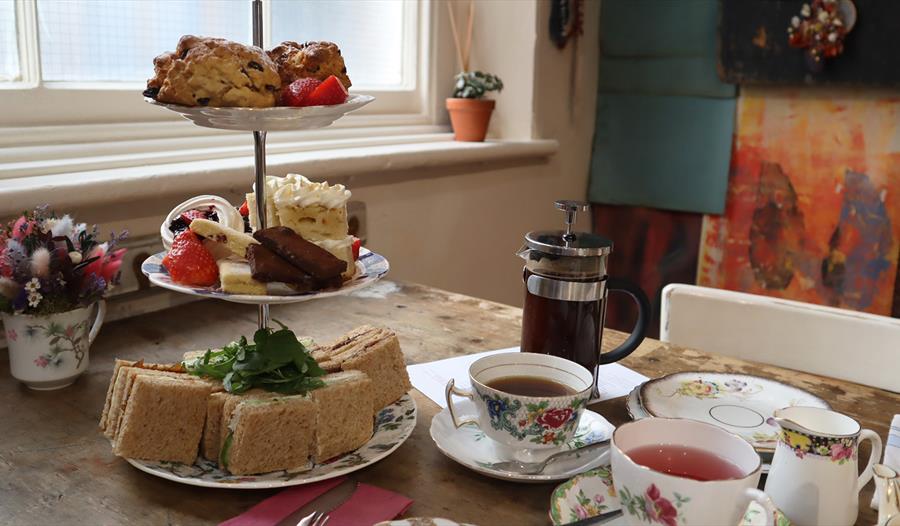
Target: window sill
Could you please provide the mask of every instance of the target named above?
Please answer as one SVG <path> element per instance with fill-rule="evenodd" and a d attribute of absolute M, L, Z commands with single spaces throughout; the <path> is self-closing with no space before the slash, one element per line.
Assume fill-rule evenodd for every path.
<path fill-rule="evenodd" d="M 391 144 L 356 145 L 340 148 L 323 146 L 315 151 L 298 151 L 271 153 L 267 156 L 267 171 L 276 174 L 298 172 L 313 178 L 327 178 L 334 183 L 352 177 L 355 186 L 383 184 L 397 179 L 385 176 L 399 172 L 410 172 L 411 178 L 429 178 L 436 168 L 497 163 L 541 162 L 555 154 L 559 146 L 556 140 L 490 141 L 482 143 L 454 142 L 450 133 L 433 133 L 428 135 L 396 136 Z M 146 198 L 149 189 L 155 197 L 191 193 L 202 193 L 211 191 L 210 177 L 215 177 L 215 188 L 247 188 L 252 182 L 253 158 L 249 151 L 242 156 L 150 165 L 127 166 L 115 168 L 1 179 L 0 215 L 11 214 L 40 204 L 64 199 L 66 207 L 135 201 Z"/>

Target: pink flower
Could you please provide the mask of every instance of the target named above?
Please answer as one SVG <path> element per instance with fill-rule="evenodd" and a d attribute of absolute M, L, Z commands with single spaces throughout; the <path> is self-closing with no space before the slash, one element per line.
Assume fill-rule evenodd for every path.
<path fill-rule="evenodd" d="M 14 342 L 17 341 L 17 333 L 14 329 L 10 329 L 12 330 L 7 331 L 7 339 Z"/>
<path fill-rule="evenodd" d="M 22 241 L 26 237 L 32 233 L 37 226 L 35 222 L 27 219 L 26 217 L 22 216 L 14 223 L 11 235 L 12 239 L 19 241 Z"/>
<path fill-rule="evenodd" d="M 73 338 L 75 334 L 75 327 L 74 325 L 70 325 L 66 327 L 65 332 L 65 336 L 68 338 Z"/>
<path fill-rule="evenodd" d="M 583 506 L 579 504 L 580 505 L 576 505 L 574 510 L 576 515 L 578 519 L 586 519 L 590 517 L 589 513 L 588 512 Z"/>
<path fill-rule="evenodd" d="M 847 459 L 851 459 L 853 452 L 853 448 L 845 445 L 842 443 L 838 442 L 831 445 L 831 460 L 836 461 Z"/>
<path fill-rule="evenodd" d="M 49 360 L 43 355 L 34 360 L 35 364 L 40 367 L 45 368 L 50 364 Z"/>
<path fill-rule="evenodd" d="M 659 488 L 654 485 L 656 484 L 651 484 L 645 492 L 645 511 L 652 522 L 657 522 L 669 526 L 677 526 L 677 510 L 668 499 L 662 498 Z"/>
<path fill-rule="evenodd" d="M 109 285 L 119 272 L 126 249 L 120 249 L 116 250 L 111 253 L 107 252 L 107 244 L 103 243 L 94 247 L 85 259 L 98 258 L 86 266 L 83 272 L 84 279 L 90 279 L 90 276 L 95 275 L 103 278 Z"/>
<path fill-rule="evenodd" d="M 598 494 L 594 496 L 594 501 L 598 504 L 603 504 L 605 501 L 604 495 Z"/>

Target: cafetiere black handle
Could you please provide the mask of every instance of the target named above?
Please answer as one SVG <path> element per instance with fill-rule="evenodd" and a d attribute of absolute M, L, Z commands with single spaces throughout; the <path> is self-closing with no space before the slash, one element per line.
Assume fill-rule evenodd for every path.
<path fill-rule="evenodd" d="M 638 308 L 638 315 L 636 323 L 629 337 L 617 348 L 607 353 L 601 353 L 599 363 L 606 364 L 617 361 L 627 356 L 635 350 L 643 340 L 652 316 L 652 308 L 648 297 L 640 287 L 630 281 L 609 276 L 607 280 L 607 291 L 621 291 L 631 296 Z"/>

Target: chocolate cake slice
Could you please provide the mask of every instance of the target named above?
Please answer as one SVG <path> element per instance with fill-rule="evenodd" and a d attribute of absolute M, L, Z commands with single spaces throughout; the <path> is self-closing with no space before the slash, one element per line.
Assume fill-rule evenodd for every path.
<path fill-rule="evenodd" d="M 308 273 L 318 280 L 327 281 L 339 276 L 347 269 L 347 263 L 334 256 L 326 250 L 304 239 L 288 227 L 278 226 L 257 231 L 253 235 L 262 245 L 288 261 L 292 265 Z"/>
<path fill-rule="evenodd" d="M 292 265 L 286 260 L 264 246 L 259 244 L 254 244 L 247 247 L 247 258 L 250 265 L 253 279 L 263 282 L 282 282 L 297 285 L 302 289 L 313 290 L 317 285 L 317 280 L 307 273 Z"/>

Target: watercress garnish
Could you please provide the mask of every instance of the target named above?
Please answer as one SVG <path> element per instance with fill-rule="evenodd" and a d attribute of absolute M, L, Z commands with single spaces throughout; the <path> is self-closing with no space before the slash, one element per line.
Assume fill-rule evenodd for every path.
<path fill-rule="evenodd" d="M 292 331 L 286 328 L 283 324 L 276 322 L 282 327 L 277 330 L 270 328 L 260 329 L 255 332 L 252 344 L 243 336 L 237 341 L 229 344 L 220 350 L 209 350 L 201 357 L 183 362 L 184 366 L 190 374 L 218 379 L 222 381 L 226 391 L 233 393 L 241 393 L 255 387 L 283 394 L 304 394 L 309 391 L 324 386 L 321 378 L 325 373 Z"/>

